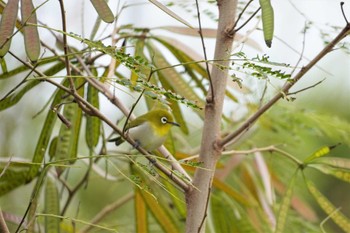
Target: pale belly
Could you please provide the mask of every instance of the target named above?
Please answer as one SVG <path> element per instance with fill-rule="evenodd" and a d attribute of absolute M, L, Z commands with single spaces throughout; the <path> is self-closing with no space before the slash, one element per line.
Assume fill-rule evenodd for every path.
<path fill-rule="evenodd" d="M 164 142 L 166 138 L 166 136 L 160 136 L 153 133 L 154 132 L 151 127 L 148 123 L 145 123 L 141 125 L 128 130 L 128 135 L 134 140 L 138 143 L 140 144 L 140 146 L 149 151 L 155 150 L 156 149 L 160 147 Z"/>

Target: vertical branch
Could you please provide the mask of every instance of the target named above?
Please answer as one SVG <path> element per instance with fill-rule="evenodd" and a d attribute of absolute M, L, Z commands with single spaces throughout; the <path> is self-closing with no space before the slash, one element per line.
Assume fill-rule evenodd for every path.
<path fill-rule="evenodd" d="M 235 0 L 218 0 L 219 16 L 218 26 L 214 59 L 218 63 L 213 65 L 211 73 L 213 90 L 216 96 L 211 96 L 211 92 L 208 92 L 207 101 L 205 108 L 205 115 L 200 154 L 199 159 L 202 165 L 203 169 L 197 169 L 194 176 L 193 185 L 197 188 L 192 188 L 186 192 L 187 217 L 186 222 L 186 232 L 190 233 L 195 232 L 205 232 L 205 225 L 208 205 L 213 178 L 217 161 L 223 148 L 217 143 L 220 139 L 220 131 L 222 112 L 228 73 L 228 69 L 221 69 L 218 67 L 227 67 L 230 65 L 229 60 L 233 42 L 233 36 L 228 33 L 233 28 L 237 1 Z"/>
<path fill-rule="evenodd" d="M 68 49 L 66 31 L 66 23 L 65 10 L 63 0 L 59 0 L 61 12 L 62 24 L 63 38 L 63 45 L 65 57 L 66 68 L 67 76 L 69 80 L 70 84 L 70 87 L 73 92 L 75 92 L 75 88 L 74 83 L 71 77 L 70 65 L 68 55 Z"/>

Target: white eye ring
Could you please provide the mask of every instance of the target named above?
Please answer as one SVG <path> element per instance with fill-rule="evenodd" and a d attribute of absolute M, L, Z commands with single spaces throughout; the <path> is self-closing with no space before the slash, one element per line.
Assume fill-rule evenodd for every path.
<path fill-rule="evenodd" d="M 168 122 L 167 117 L 161 117 L 161 123 L 166 124 Z"/>

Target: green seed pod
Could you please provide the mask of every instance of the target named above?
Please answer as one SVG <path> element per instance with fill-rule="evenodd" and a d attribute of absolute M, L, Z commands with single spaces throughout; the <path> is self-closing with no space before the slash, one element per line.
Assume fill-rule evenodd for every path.
<path fill-rule="evenodd" d="M 261 6 L 262 16 L 262 20 L 264 36 L 265 41 L 266 45 L 270 48 L 271 47 L 274 31 L 274 14 L 272 6 L 270 0 L 259 0 L 260 6 Z"/>

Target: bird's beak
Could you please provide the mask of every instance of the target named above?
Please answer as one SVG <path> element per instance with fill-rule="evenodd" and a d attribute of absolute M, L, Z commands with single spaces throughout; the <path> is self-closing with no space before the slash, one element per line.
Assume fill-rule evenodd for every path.
<path fill-rule="evenodd" d="M 180 127 L 180 125 L 178 123 L 174 122 L 166 122 L 168 123 L 178 127 Z"/>

